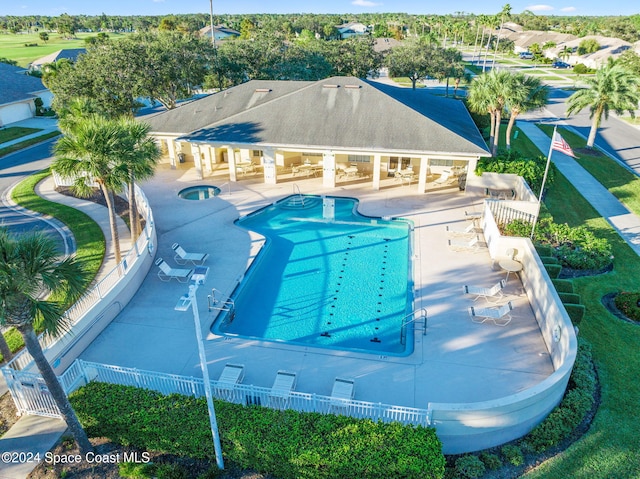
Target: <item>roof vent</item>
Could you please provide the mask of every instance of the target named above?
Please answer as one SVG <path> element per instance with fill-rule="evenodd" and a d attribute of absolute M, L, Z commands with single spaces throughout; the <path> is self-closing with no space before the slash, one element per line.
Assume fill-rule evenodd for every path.
<path fill-rule="evenodd" d="M 357 85 L 354 84 L 350 85 L 345 85 L 344 88 L 349 89 L 360 89 L 361 87 L 361 85 Z"/>
<path fill-rule="evenodd" d="M 323 88 L 339 88 L 339 85 L 335 84 L 325 84 L 324 83 Z"/>
<path fill-rule="evenodd" d="M 267 93 L 272 91 L 272 89 L 266 88 L 258 88 L 254 91 L 260 93 Z"/>

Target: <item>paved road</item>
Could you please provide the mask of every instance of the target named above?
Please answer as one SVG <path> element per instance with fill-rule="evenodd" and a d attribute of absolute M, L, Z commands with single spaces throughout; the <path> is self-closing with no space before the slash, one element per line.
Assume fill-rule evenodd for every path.
<path fill-rule="evenodd" d="M 51 148 L 55 140 L 53 139 L 34 146 L 0 158 L 0 196 L 3 200 L 0 204 L 0 225 L 7 226 L 12 232 L 42 231 L 49 234 L 56 238 L 58 249 L 61 253 L 68 252 L 69 245 L 65 245 L 63 238 L 58 232 L 55 222 L 46 221 L 41 218 L 23 214 L 8 206 L 5 200 L 5 196 L 9 189 L 26 177 L 45 168 L 50 165 L 52 158 Z"/>

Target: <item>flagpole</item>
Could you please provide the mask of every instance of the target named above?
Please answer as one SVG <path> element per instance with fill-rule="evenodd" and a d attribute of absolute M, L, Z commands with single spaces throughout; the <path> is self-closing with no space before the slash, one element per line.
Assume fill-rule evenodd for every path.
<path fill-rule="evenodd" d="M 547 177 L 550 164 L 551 157 L 553 149 L 553 142 L 555 138 L 557 127 L 555 124 L 552 136 L 545 169 L 543 177 L 542 184 L 540 192 L 538 199 L 538 214 L 534 218 L 530 239 L 534 240 L 533 239 L 535 228 L 539 215 L 540 215 L 541 201 Z"/>

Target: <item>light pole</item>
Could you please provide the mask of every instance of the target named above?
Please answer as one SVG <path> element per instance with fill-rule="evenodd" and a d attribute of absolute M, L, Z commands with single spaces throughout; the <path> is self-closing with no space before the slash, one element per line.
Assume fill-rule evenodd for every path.
<path fill-rule="evenodd" d="M 200 364 L 203 377 L 205 393 L 210 421 L 210 425 L 212 433 L 217 466 L 220 470 L 224 470 L 224 465 L 219 434 L 213 400 L 213 396 L 202 338 L 201 326 L 196 296 L 196 292 L 199 285 L 203 284 L 209 271 L 209 267 L 197 266 L 192 276 L 188 294 L 181 297 L 174 309 L 180 311 L 186 311 L 191 306 L 193 314 L 196 336 L 198 347 Z"/>

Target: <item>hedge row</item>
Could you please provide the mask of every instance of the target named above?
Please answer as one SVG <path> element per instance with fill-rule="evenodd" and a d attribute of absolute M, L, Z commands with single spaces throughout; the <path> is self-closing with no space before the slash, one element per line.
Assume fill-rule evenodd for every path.
<path fill-rule="evenodd" d="M 385 423 L 339 416 L 274 410 L 257 406 L 245 406 L 219 401 L 215 405 L 223 451 L 226 458 L 239 466 L 270 474 L 281 479 L 354 477 L 363 478 L 443 478 L 445 460 L 441 450 L 441 444 L 433 428 L 404 426 L 397 423 Z M 180 395 L 165 396 L 153 391 L 103 383 L 91 383 L 70 395 L 71 402 L 89 436 L 105 436 L 117 443 L 146 450 L 197 458 L 213 458 L 214 454 L 205 398 L 197 399 Z"/>

